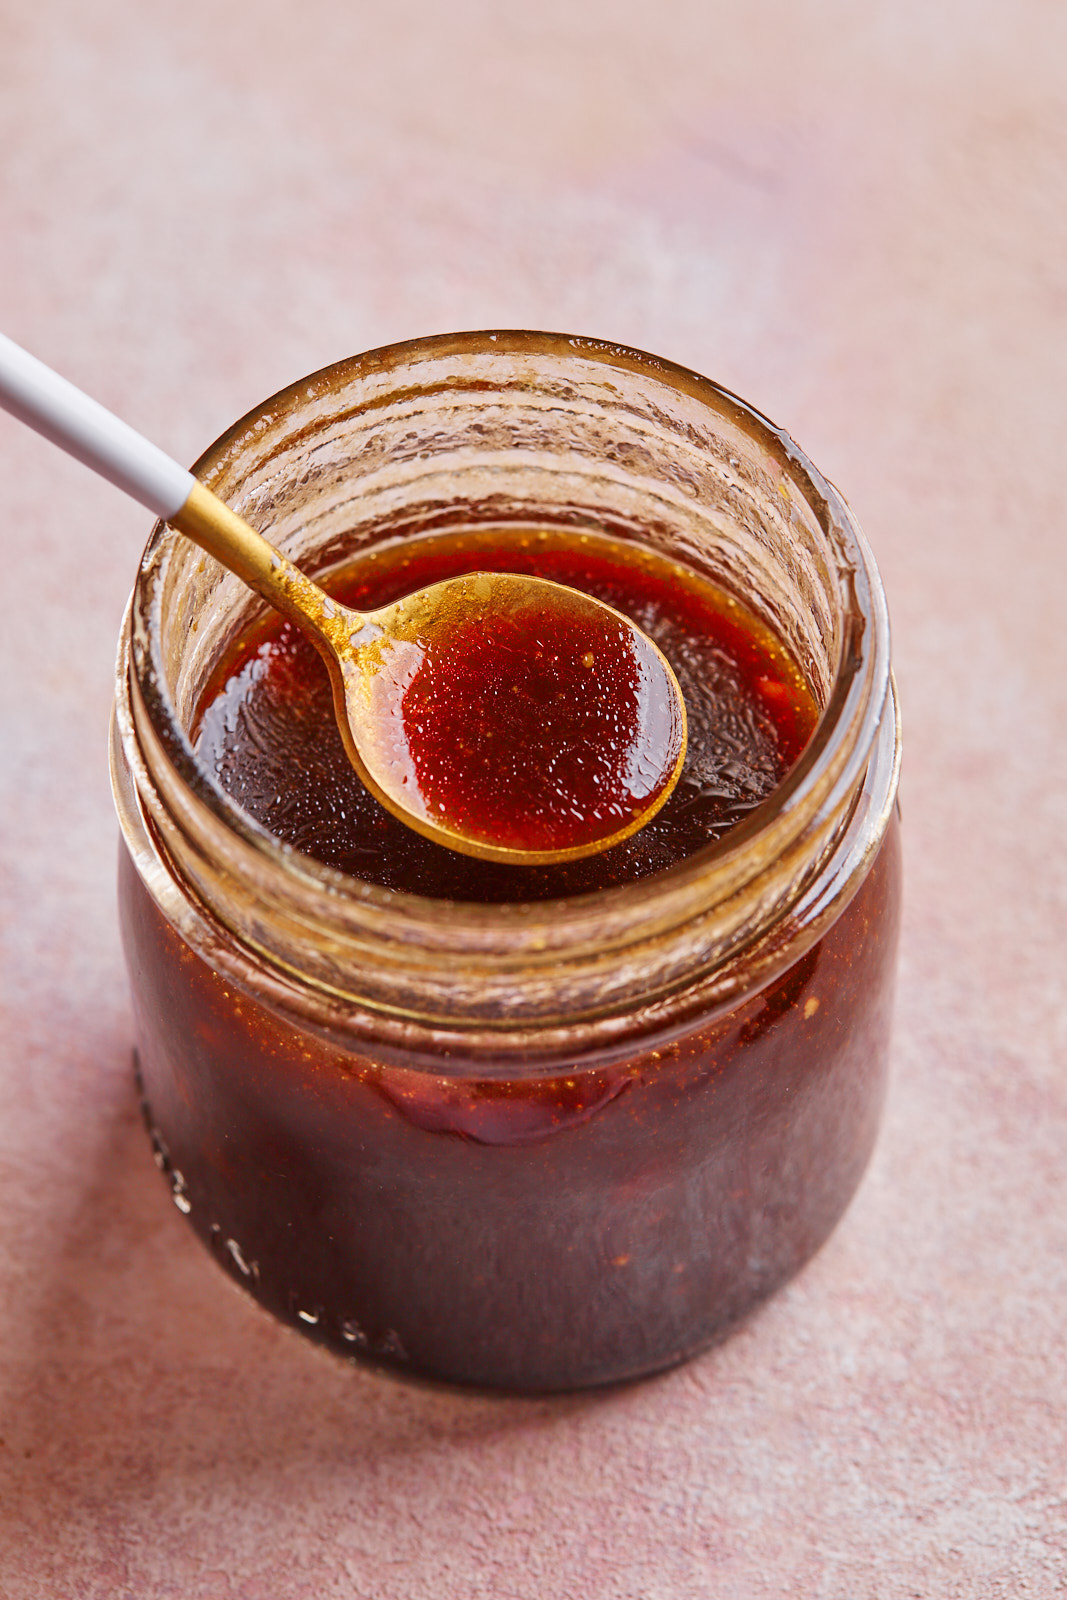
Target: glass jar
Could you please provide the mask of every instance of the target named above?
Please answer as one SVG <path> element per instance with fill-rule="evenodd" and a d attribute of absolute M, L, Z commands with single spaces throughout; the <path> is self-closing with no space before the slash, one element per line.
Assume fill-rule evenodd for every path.
<path fill-rule="evenodd" d="M 317 578 L 378 542 L 491 522 L 602 530 L 668 554 L 744 600 L 793 652 L 822 714 L 804 754 L 775 792 L 719 842 L 647 880 L 551 903 L 479 905 L 424 899 L 351 879 L 277 842 L 199 767 L 189 733 L 212 667 L 265 609 L 261 601 L 188 541 L 157 524 L 142 561 L 120 642 L 112 771 L 124 842 L 119 891 L 147 1123 L 175 1202 L 228 1273 L 281 1319 L 339 1352 L 433 1379 L 534 1393 L 629 1380 L 679 1361 L 723 1335 L 817 1250 L 845 1209 L 871 1151 L 883 1092 L 899 900 L 899 854 L 894 813 L 900 747 L 884 597 L 868 546 L 841 498 L 780 430 L 707 379 L 630 349 L 550 334 L 453 335 L 382 349 L 326 369 L 283 391 L 239 422 L 196 466 L 201 479 Z"/>

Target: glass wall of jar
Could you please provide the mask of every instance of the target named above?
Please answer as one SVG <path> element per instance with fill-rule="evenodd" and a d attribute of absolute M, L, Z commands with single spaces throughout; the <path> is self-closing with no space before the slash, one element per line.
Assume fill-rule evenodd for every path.
<path fill-rule="evenodd" d="M 227 1272 L 284 1321 L 342 1353 L 429 1378 L 533 1393 L 609 1383 L 660 1370 L 722 1336 L 817 1250 L 845 1209 L 871 1151 L 883 1092 L 899 894 L 899 853 L 894 812 L 900 746 L 883 592 L 866 542 L 839 496 L 782 432 L 708 380 L 633 350 L 551 334 L 454 335 L 383 349 L 311 375 L 246 416 L 197 465 L 202 480 L 321 582 L 367 552 L 475 528 L 539 527 L 610 538 L 664 557 L 735 596 L 788 647 L 820 709 L 814 734 L 783 782 L 726 835 L 667 870 L 633 883 L 546 902 L 480 904 L 436 899 L 351 878 L 282 843 L 237 804 L 196 755 L 195 722 L 211 673 L 263 612 L 263 603 L 186 540 L 157 525 L 142 562 L 120 644 L 112 768 L 124 843 L 119 889 L 146 1117 L 175 1201 Z"/>

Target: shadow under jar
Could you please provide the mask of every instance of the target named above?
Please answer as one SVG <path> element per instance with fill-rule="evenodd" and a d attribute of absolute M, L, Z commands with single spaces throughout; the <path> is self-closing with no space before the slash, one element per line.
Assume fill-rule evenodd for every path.
<path fill-rule="evenodd" d="M 263 603 L 186 540 L 157 525 L 144 555 L 120 644 L 112 769 L 123 838 L 119 896 L 147 1121 L 175 1202 L 229 1274 L 282 1320 L 339 1352 L 432 1379 L 524 1392 L 559 1391 L 632 1379 L 676 1363 L 722 1335 L 810 1258 L 842 1215 L 871 1151 L 883 1093 L 898 916 L 899 852 L 894 806 L 900 748 L 883 592 L 866 542 L 839 496 L 781 431 L 707 379 L 629 349 L 536 332 L 450 335 L 379 350 L 316 373 L 243 418 L 197 465 L 200 478 L 321 582 L 380 548 L 521 526 L 610 539 L 736 596 L 800 668 L 819 715 L 803 753 L 773 791 L 721 837 L 651 877 L 562 898 L 490 903 L 444 899 L 361 881 L 284 844 L 231 797 L 195 750 L 198 720 L 212 674 L 264 615 Z"/>

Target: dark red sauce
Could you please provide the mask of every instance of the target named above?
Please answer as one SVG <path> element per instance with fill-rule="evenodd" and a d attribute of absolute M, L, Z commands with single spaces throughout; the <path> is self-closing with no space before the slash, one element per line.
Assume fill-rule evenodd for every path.
<path fill-rule="evenodd" d="M 628 831 L 660 802 L 674 780 L 683 741 L 684 720 L 665 661 L 650 640 L 617 613 L 594 606 L 568 588 L 546 584 L 512 588 L 477 574 L 460 603 L 443 606 L 444 621 L 425 642 L 422 660 L 399 694 L 390 680 L 386 690 L 389 734 L 382 747 L 400 758 L 389 765 L 431 819 L 468 839 L 506 848 L 540 853 L 579 849 Z"/>
<path fill-rule="evenodd" d="M 859 890 L 835 923 L 787 969 L 724 1012 L 682 994 L 678 1022 L 635 1034 L 628 1056 L 588 1054 L 563 1065 L 531 1043 L 521 1058 L 487 1064 L 442 1039 L 439 1070 L 382 1043 L 372 1019 L 338 1040 L 274 1008 L 252 974 L 240 989 L 215 964 L 230 935 L 213 925 L 206 960 L 166 921 L 127 856 L 122 860 L 120 905 L 134 995 L 146 1119 L 175 1201 L 230 1276 L 285 1322 L 341 1353 L 431 1378 L 532 1392 L 614 1382 L 669 1366 L 720 1336 L 800 1267 L 831 1231 L 859 1179 L 875 1136 L 884 1074 L 898 908 L 899 852 L 893 826 Z M 343 754 L 322 666 L 298 633 L 271 620 L 224 663 L 205 695 L 199 755 L 232 794 L 282 840 L 359 878 L 428 895 L 487 901 L 545 898 L 632 881 L 669 867 L 725 832 L 771 791 L 802 749 L 815 715 L 811 699 L 788 655 L 739 607 L 653 553 L 575 534 L 492 531 L 368 555 L 336 588 L 354 606 L 381 604 L 451 573 L 493 565 L 537 572 L 594 592 L 636 619 L 668 655 L 684 687 L 690 718 L 690 750 L 679 788 L 643 831 L 603 855 L 547 868 L 513 868 L 459 856 L 406 829 L 367 796 Z"/>
<path fill-rule="evenodd" d="M 860 892 L 823 939 L 767 988 L 665 1040 L 638 1041 L 625 1062 L 586 1061 L 545 1076 L 478 1077 L 477 1066 L 446 1052 L 441 1075 L 399 1065 L 368 1039 L 343 1050 L 279 1015 L 197 957 L 162 917 L 126 856 L 122 860 L 120 904 L 134 995 L 146 1121 L 174 1199 L 226 1272 L 282 1320 L 339 1353 L 431 1378 L 533 1393 L 615 1382 L 675 1363 L 722 1335 L 801 1266 L 832 1230 L 863 1172 L 877 1128 L 885 1071 L 898 907 L 899 851 L 894 827 Z"/>
<path fill-rule="evenodd" d="M 722 835 L 773 790 L 801 752 L 816 720 L 815 704 L 794 662 L 755 617 L 695 573 L 647 549 L 598 535 L 520 528 L 478 530 L 384 546 L 364 557 L 326 587 L 354 609 L 372 609 L 444 578 L 477 569 L 530 573 L 572 586 L 605 601 L 633 620 L 660 647 L 679 679 L 688 713 L 688 749 L 680 781 L 661 811 L 639 832 L 598 856 L 546 866 L 519 867 L 462 856 L 411 831 L 374 800 L 353 771 L 338 735 L 327 677 L 315 650 L 294 626 L 271 617 L 221 664 L 203 696 L 198 746 L 199 757 L 233 797 L 277 837 L 330 866 L 373 883 L 436 898 L 488 902 L 557 898 L 633 881 L 668 868 Z M 448 807 L 470 808 L 503 839 L 530 848 L 558 848 L 568 829 L 544 780 L 549 764 L 536 743 L 546 701 L 565 726 L 589 811 L 625 820 L 636 799 L 625 781 L 625 752 L 633 747 L 636 663 L 609 626 L 578 653 L 573 636 L 541 617 L 505 623 L 488 639 L 474 628 L 458 637 L 450 659 L 425 682 L 416 677 L 404 709 L 417 731 L 421 782 Z M 614 738 L 603 742 L 605 699 L 621 719 Z M 478 765 L 478 743 L 495 745 L 490 772 Z"/>

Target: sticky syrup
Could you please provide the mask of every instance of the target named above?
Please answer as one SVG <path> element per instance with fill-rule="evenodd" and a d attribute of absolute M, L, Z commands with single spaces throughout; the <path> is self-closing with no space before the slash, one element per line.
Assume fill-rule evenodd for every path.
<path fill-rule="evenodd" d="M 669 668 L 651 640 L 619 613 L 600 607 L 570 587 L 508 575 L 478 573 L 419 592 L 439 596 L 432 623 L 418 622 L 414 637 L 385 645 L 380 665 L 368 683 L 368 703 L 375 716 L 375 770 L 419 818 L 470 841 L 530 853 L 585 850 L 634 831 L 667 798 L 684 748 L 684 716 Z"/>
<path fill-rule="evenodd" d="M 535 1393 L 610 1382 L 663 1368 L 720 1336 L 806 1261 L 830 1231 L 858 1181 L 873 1142 L 883 1084 L 899 893 L 899 849 L 894 826 L 842 916 L 785 968 L 726 1007 L 684 994 L 666 1023 L 626 1013 L 629 1045 L 557 1060 L 552 1031 L 500 1035 L 506 1059 L 467 1053 L 466 1033 L 418 1031 L 418 1058 L 356 1007 L 350 1031 L 324 1033 L 276 1002 L 278 974 L 238 959 L 242 984 L 218 957 L 229 937 L 219 925 L 205 954 L 168 922 L 124 852 L 119 896 L 134 990 L 145 1115 L 174 1200 L 226 1271 L 278 1317 L 342 1355 L 432 1378 Z M 691 738 L 684 776 L 666 806 L 644 830 L 602 855 L 550 867 L 514 868 L 455 854 L 406 829 L 367 796 L 344 756 L 321 663 L 299 635 L 271 618 L 241 641 L 204 693 L 199 757 L 245 807 L 295 848 L 376 884 L 474 902 L 537 899 L 633 881 L 665 869 L 723 835 L 771 791 L 803 749 L 816 713 L 791 659 L 741 606 L 652 551 L 570 531 L 486 530 L 370 551 L 340 575 L 334 591 L 353 606 L 377 606 L 452 573 L 492 566 L 538 572 L 604 597 L 653 635 L 679 675 L 688 705 Z"/>
<path fill-rule="evenodd" d="M 689 744 L 681 779 L 661 812 L 637 834 L 597 856 L 548 866 L 519 867 L 462 856 L 413 832 L 389 814 L 364 788 L 344 754 L 324 667 L 300 631 L 273 615 L 244 637 L 217 668 L 200 703 L 198 758 L 238 802 L 278 838 L 328 865 L 369 882 L 434 898 L 487 903 L 557 898 L 631 882 L 670 867 L 718 838 L 770 794 L 802 751 L 816 720 L 815 703 L 795 663 L 768 629 L 740 604 L 694 572 L 648 549 L 598 534 L 511 526 L 396 541 L 365 553 L 326 584 L 335 597 L 356 609 L 372 609 L 441 579 L 476 570 L 522 572 L 552 579 L 604 600 L 635 622 L 663 651 L 679 679 L 688 712 Z M 621 827 L 641 797 L 625 756 L 633 744 L 639 666 L 613 624 L 577 640 L 565 617 L 502 617 L 495 629 L 457 629 L 454 650 L 429 673 L 416 676 L 403 703 L 423 790 L 443 808 L 493 830 L 502 842 L 529 849 L 566 848 L 576 822 L 560 805 L 539 738 L 550 713 L 572 757 L 567 786 L 584 817 L 618 817 Z"/>

